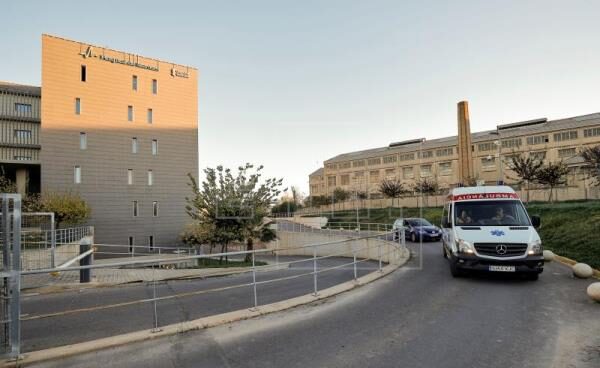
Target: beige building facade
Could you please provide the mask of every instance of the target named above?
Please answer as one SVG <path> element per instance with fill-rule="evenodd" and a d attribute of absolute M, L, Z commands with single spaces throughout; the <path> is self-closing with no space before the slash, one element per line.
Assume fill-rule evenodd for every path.
<path fill-rule="evenodd" d="M 48 35 L 42 35 L 42 85 L 37 94 L 37 108 L 32 101 L 32 121 L 22 118 L 14 123 L 30 124 L 33 147 L 25 147 L 33 152 L 23 156 L 31 157 L 27 164 L 40 166 L 39 190 L 43 193 L 58 192 L 78 193 L 87 201 L 92 211 L 89 224 L 95 226 L 95 240 L 99 243 L 157 246 L 174 244 L 189 218 L 185 212 L 185 198 L 190 193 L 187 174 L 198 175 L 198 71 L 194 68 Z M 3 155 L 1 165 L 9 164 Z"/>
<path fill-rule="evenodd" d="M 569 166 L 568 186 L 581 189 L 571 191 L 573 199 L 586 196 L 586 187 L 589 183 L 584 172 L 583 163 L 578 154 L 584 146 L 600 145 L 600 113 L 549 121 L 545 118 L 497 126 L 496 130 L 470 133 L 473 179 L 480 184 L 493 184 L 499 181 L 514 185 L 517 176 L 509 168 L 511 155 L 525 155 L 545 160 L 556 161 L 561 160 Z M 458 136 L 430 140 L 422 139 L 393 143 L 386 147 L 341 154 L 325 161 L 324 167 L 309 176 L 311 196 L 330 196 L 335 188 L 339 187 L 348 191 L 368 193 L 371 198 L 380 198 L 379 185 L 383 179 L 398 179 L 409 187 L 421 178 L 431 178 L 436 180 L 442 189 L 457 186 L 461 182 L 458 160 Z M 322 176 L 324 185 L 316 185 Z"/>

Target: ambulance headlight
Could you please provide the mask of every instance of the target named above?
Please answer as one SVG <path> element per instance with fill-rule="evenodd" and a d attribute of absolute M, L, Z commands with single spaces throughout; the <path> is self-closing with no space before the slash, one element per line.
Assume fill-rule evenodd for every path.
<path fill-rule="evenodd" d="M 457 239 L 456 241 L 456 245 L 459 253 L 472 254 L 474 254 L 474 252 L 472 244 L 466 241 L 461 239 Z"/>
<path fill-rule="evenodd" d="M 529 243 L 528 255 L 541 255 L 543 252 L 542 244 L 541 240 L 539 240 Z"/>

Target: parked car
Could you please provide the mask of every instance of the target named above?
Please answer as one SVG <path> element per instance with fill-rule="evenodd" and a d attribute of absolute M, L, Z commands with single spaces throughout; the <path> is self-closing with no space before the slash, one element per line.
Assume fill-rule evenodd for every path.
<path fill-rule="evenodd" d="M 459 276 L 468 271 L 522 273 L 527 275 L 530 279 L 537 280 L 544 267 L 542 242 L 536 230 L 540 225 L 540 217 L 530 216 L 513 189 L 506 186 L 490 186 L 488 187 L 465 187 L 453 189 L 448 196 L 444 209 L 442 219 L 443 236 L 442 240 L 444 256 L 448 259 L 452 276 Z"/>
<path fill-rule="evenodd" d="M 432 224 L 424 218 L 399 218 L 393 223 L 394 240 L 398 240 L 401 235 L 402 227 L 404 230 L 405 238 L 414 242 L 421 241 L 438 241 L 441 239 L 442 233 L 440 228 Z"/>

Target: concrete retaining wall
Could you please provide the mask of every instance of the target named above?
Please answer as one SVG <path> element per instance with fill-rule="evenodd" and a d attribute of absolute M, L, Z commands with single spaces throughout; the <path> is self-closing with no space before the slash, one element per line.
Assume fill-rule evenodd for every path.
<path fill-rule="evenodd" d="M 317 256 L 335 255 L 343 257 L 352 257 L 356 253 L 357 258 L 363 259 L 368 258 L 374 260 L 379 260 L 380 251 L 382 262 L 397 264 L 407 251 L 398 244 L 378 238 L 356 239 L 348 235 L 320 233 L 278 231 L 279 241 L 269 245 L 272 248 L 278 248 L 278 255 L 297 255 L 312 256 L 315 249 Z M 314 247 L 295 248 L 295 247 L 309 245 L 328 243 L 337 242 L 332 244 L 325 244 L 320 246 Z"/>

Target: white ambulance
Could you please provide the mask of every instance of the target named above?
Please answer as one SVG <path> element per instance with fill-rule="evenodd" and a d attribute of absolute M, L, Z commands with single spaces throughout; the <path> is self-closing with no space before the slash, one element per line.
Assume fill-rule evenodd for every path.
<path fill-rule="evenodd" d="M 530 279 L 536 280 L 544 268 L 541 240 L 536 230 L 540 224 L 540 218 L 536 216 L 529 216 L 524 206 L 513 189 L 507 186 L 478 186 L 455 188 L 451 190 L 444 207 L 442 219 L 442 234 L 443 254 L 448 259 L 452 276 L 457 277 L 469 271 L 502 272 L 509 273 L 526 273 Z"/>

